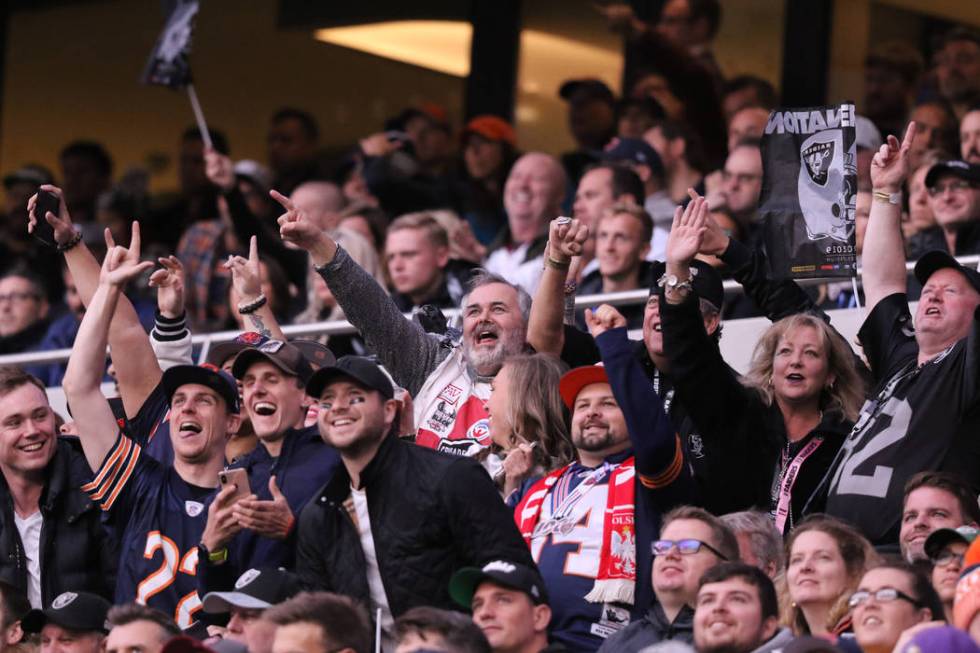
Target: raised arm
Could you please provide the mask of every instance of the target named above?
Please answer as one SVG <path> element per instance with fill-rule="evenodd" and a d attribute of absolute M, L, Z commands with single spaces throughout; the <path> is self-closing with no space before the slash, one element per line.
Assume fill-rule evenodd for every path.
<path fill-rule="evenodd" d="M 64 390 L 78 428 L 86 459 L 93 472 L 99 469 L 117 439 L 118 425 L 109 405 L 100 388 L 105 368 L 105 353 L 110 325 L 123 286 L 154 264 L 139 261 L 140 245 L 139 225 L 134 221 L 131 242 L 128 248 L 115 246 L 108 228 L 105 233 L 108 250 L 100 272 L 99 282 L 79 328 L 73 352 L 69 360 L 63 383 Z M 116 359 L 125 359 L 130 353 L 125 350 L 116 350 Z"/>
<path fill-rule="evenodd" d="M 268 299 L 261 290 L 260 262 L 256 235 L 249 240 L 249 259 L 235 255 L 230 256 L 225 265 L 232 273 L 232 283 L 239 297 L 238 312 L 243 315 L 247 330 L 254 331 L 270 338 L 285 341 L 286 339 L 273 313 Z"/>
<path fill-rule="evenodd" d="M 907 280 L 901 219 L 901 203 L 891 203 L 887 197 L 899 193 L 909 172 L 909 154 L 915 135 L 916 124 L 910 122 L 901 145 L 894 136 L 889 135 L 886 142 L 873 157 L 871 165 L 871 178 L 874 194 L 862 254 L 863 281 L 867 312 L 871 311 L 879 301 L 891 294 L 907 292 Z"/>
<path fill-rule="evenodd" d="M 157 311 L 155 317 L 155 324 L 150 334 L 151 345 L 161 368 L 165 370 L 177 365 L 193 364 L 192 341 L 186 322 L 186 314 L 184 302 L 184 269 L 179 259 L 172 255 L 167 257 L 157 259 L 162 267 L 151 275 L 149 282 L 150 286 L 157 288 Z"/>
<path fill-rule="evenodd" d="M 115 311 L 109 327 L 108 340 L 112 348 L 128 352 L 126 356 L 114 361 L 121 398 L 128 418 L 134 416 L 160 380 L 162 373 L 148 338 L 130 301 L 124 296 L 116 303 Z M 83 304 L 89 307 L 100 281 L 100 265 L 74 228 L 60 188 L 44 184 L 41 188 L 58 196 L 60 200 L 59 216 L 49 212 L 46 216 L 34 216 L 36 195 L 29 199 L 28 207 L 30 216 L 29 231 L 33 231 L 36 219 L 45 219 L 54 228 L 55 240 L 61 248 Z"/>
<path fill-rule="evenodd" d="M 527 330 L 527 341 L 538 353 L 549 353 L 557 356 L 561 353 L 564 343 L 563 319 L 565 310 L 564 305 L 566 298 L 565 288 L 569 275 L 569 267 L 574 257 L 581 256 L 583 244 L 587 239 L 589 234 L 588 227 L 576 220 L 567 218 L 557 218 L 551 222 L 549 230 L 549 240 L 546 249 L 545 267 L 532 303 Z"/>

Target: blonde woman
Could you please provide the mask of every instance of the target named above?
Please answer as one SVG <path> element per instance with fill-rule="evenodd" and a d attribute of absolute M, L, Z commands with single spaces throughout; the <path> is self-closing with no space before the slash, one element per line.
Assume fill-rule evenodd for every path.
<path fill-rule="evenodd" d="M 567 429 L 566 409 L 559 393 L 559 381 L 565 369 L 560 360 L 548 354 L 517 355 L 508 359 L 493 380 L 491 395 L 486 404 L 490 419 L 490 434 L 500 465 L 491 470 L 505 498 L 528 480 L 534 480 L 574 459 L 575 454 Z"/>
<path fill-rule="evenodd" d="M 879 561 L 871 543 L 853 528 L 844 522 L 825 515 L 813 515 L 800 522 L 789 535 L 785 546 L 787 565 L 785 573 L 779 581 L 781 605 L 781 621 L 797 635 L 813 635 L 835 640 L 851 630 L 848 601 L 866 570 Z"/>

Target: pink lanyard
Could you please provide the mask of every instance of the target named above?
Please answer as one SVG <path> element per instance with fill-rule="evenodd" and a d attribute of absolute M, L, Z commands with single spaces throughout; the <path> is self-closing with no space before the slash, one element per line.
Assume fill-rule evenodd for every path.
<path fill-rule="evenodd" d="M 794 458 L 788 466 L 784 466 L 779 485 L 777 506 L 775 514 L 775 525 L 778 531 L 782 533 L 791 509 L 791 492 L 798 474 L 803 462 L 819 448 L 823 441 L 822 437 L 814 437 Z"/>

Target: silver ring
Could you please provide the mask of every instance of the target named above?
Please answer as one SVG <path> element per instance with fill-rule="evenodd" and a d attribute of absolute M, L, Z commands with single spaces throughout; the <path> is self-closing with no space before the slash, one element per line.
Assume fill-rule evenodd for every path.
<path fill-rule="evenodd" d="M 570 224 L 572 220 L 572 218 L 565 216 L 561 216 L 563 217 L 558 217 L 556 220 L 556 224 L 559 226 Z"/>

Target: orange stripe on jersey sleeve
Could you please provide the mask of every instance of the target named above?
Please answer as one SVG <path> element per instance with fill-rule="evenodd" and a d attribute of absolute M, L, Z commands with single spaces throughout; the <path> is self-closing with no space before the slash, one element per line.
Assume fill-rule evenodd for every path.
<path fill-rule="evenodd" d="M 638 474 L 640 480 L 644 487 L 651 489 L 656 489 L 664 487 L 676 481 L 682 472 L 684 463 L 681 443 L 679 437 L 675 435 L 675 455 L 673 459 L 666 469 L 658 475 L 654 476 L 649 476 Z"/>
<path fill-rule="evenodd" d="M 133 453 L 129 458 L 129 462 L 119 479 L 114 485 L 114 488 L 110 497 L 101 503 L 103 511 L 110 511 L 115 501 L 130 479 L 141 454 L 141 447 L 133 442 Z"/>
<path fill-rule="evenodd" d="M 120 434 L 112 451 L 108 454 L 104 463 L 93 481 L 82 486 L 82 490 L 92 495 L 98 494 L 100 496 L 92 496 L 93 500 L 98 500 L 104 492 L 103 487 L 107 485 L 112 485 L 114 479 L 118 474 L 118 470 L 128 456 L 133 444 L 132 440 Z"/>

